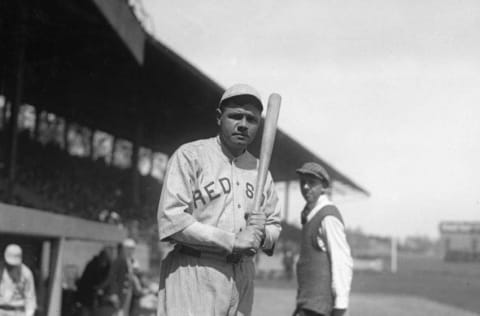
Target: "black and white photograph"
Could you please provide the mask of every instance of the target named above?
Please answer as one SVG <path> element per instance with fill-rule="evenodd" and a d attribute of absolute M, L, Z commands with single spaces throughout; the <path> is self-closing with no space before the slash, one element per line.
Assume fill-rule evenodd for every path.
<path fill-rule="evenodd" d="M 0 0 L 0 316 L 401 316 L 480 316 L 480 2 L 472 0 L 266 0 L 262 1 L 176 0 Z"/>

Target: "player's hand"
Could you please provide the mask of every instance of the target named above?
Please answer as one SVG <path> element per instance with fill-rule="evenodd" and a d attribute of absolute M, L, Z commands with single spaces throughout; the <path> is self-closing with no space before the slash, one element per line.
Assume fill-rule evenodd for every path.
<path fill-rule="evenodd" d="M 344 316 L 346 312 L 346 309 L 333 309 L 331 315 L 334 316 Z"/>
<path fill-rule="evenodd" d="M 264 233 L 266 222 L 267 218 L 264 212 L 253 212 L 249 215 L 247 223 L 248 226 L 253 226 L 258 229 L 262 232 Z"/>
<path fill-rule="evenodd" d="M 250 249 L 259 249 L 261 241 L 263 237 L 260 231 L 253 226 L 248 226 L 244 229 L 236 234 L 234 243 L 233 252 L 238 253 L 242 253 Z"/>

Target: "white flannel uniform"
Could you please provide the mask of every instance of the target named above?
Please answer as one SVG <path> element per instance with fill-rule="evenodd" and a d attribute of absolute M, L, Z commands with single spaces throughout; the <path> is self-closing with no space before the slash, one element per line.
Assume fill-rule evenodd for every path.
<path fill-rule="evenodd" d="M 19 310 L 7 310 L 0 308 L 0 316 L 33 316 L 37 305 L 36 300 L 35 288 L 33 275 L 30 269 L 25 264 L 20 264 L 21 272 L 20 280 L 17 282 L 13 281 L 5 267 L 3 268 L 3 272 L 0 276 L 0 306 L 19 308 Z"/>
<path fill-rule="evenodd" d="M 245 258 L 238 264 L 226 263 L 225 256 L 232 252 L 236 233 L 246 227 L 245 213 L 252 212 L 257 172 L 258 160 L 247 151 L 234 158 L 222 144 L 218 136 L 185 144 L 178 149 L 169 160 L 158 209 L 159 236 L 161 240 L 170 240 L 202 251 L 201 257 L 190 256 L 180 252 L 178 247 L 169 254 L 162 263 L 161 270 L 158 315 L 178 316 L 237 315 L 250 315 L 253 302 L 253 285 L 255 270 L 252 258 Z M 272 177 L 268 174 L 263 196 L 261 210 L 267 215 L 266 234 L 262 249 L 272 250 L 280 232 L 280 208 Z"/>

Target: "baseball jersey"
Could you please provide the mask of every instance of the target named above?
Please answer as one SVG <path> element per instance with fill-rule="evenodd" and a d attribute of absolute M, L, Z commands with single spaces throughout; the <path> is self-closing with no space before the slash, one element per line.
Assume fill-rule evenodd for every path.
<path fill-rule="evenodd" d="M 16 282 L 12 279 L 4 266 L 0 267 L 0 305 L 15 307 L 25 307 L 25 316 L 33 316 L 36 308 L 36 299 L 34 279 L 31 270 L 26 265 L 22 264 L 20 265 L 21 273 L 20 281 Z"/>
<path fill-rule="evenodd" d="M 217 238 L 234 238 L 235 234 L 246 226 L 245 214 L 253 211 L 253 203 L 257 173 L 258 160 L 247 151 L 237 157 L 232 156 L 217 136 L 188 143 L 181 146 L 171 157 L 168 164 L 158 208 L 158 215 L 159 235 L 161 240 L 167 240 L 174 234 L 197 222 L 213 227 L 218 231 Z M 266 234 L 263 249 L 271 249 L 278 238 L 280 231 L 280 207 L 273 180 L 269 172 L 262 197 L 261 211 L 265 212 L 267 219 L 265 230 Z M 197 245 L 196 248 L 209 247 L 208 245 Z"/>

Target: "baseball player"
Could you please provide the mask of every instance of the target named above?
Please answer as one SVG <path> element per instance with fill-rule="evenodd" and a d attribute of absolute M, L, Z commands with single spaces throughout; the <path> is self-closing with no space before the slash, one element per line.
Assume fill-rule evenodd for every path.
<path fill-rule="evenodd" d="M 34 280 L 32 272 L 26 265 L 22 263 L 22 251 L 21 247 L 15 244 L 9 244 L 6 248 L 4 254 L 5 261 L 0 263 L 0 316 L 33 316 L 37 307 Z"/>
<path fill-rule="evenodd" d="M 297 298 L 297 308 L 294 315 L 303 316 L 343 316 L 348 308 L 349 295 L 352 277 L 353 264 L 349 246 L 346 240 L 342 216 L 335 205 L 331 202 L 329 195 L 331 188 L 331 180 L 325 169 L 318 164 L 309 161 L 296 171 L 300 178 L 301 192 L 306 201 L 306 205 L 302 213 L 302 234 L 300 254 L 297 266 L 298 289 Z"/>
<path fill-rule="evenodd" d="M 256 249 L 263 249 L 267 254 L 271 254 L 280 232 L 280 207 L 272 178 L 269 173 L 263 194 L 261 210 L 252 210 L 254 197 L 258 160 L 247 151 L 247 146 L 254 140 L 261 118 L 262 104 L 260 96 L 251 86 L 238 84 L 227 89 L 221 98 L 217 111 L 218 136 L 185 144 L 178 149 L 169 160 L 158 209 L 159 236 L 161 240 L 169 240 L 176 245 L 162 263 L 161 268 L 158 315 L 177 316 L 199 316 L 216 315 L 220 316 L 251 315 L 255 269 L 252 255 Z"/>

